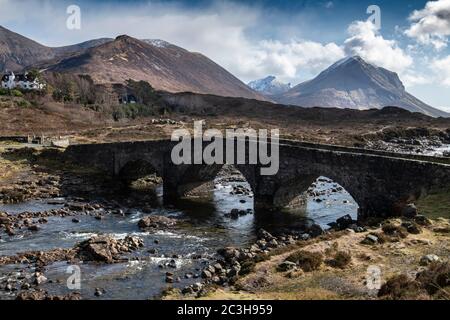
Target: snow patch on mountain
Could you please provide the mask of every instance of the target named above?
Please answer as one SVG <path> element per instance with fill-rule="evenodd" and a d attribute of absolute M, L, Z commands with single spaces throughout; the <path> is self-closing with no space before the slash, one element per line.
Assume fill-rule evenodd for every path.
<path fill-rule="evenodd" d="M 166 48 L 172 45 L 168 42 L 163 40 L 157 39 L 144 39 L 143 42 L 147 42 L 146 43 L 159 48 Z"/>
<path fill-rule="evenodd" d="M 261 79 L 249 82 L 248 85 L 250 88 L 265 95 L 273 95 L 282 94 L 286 92 L 292 88 L 290 83 L 286 84 L 281 82 L 277 80 L 275 76 L 268 76 L 268 77 Z"/>

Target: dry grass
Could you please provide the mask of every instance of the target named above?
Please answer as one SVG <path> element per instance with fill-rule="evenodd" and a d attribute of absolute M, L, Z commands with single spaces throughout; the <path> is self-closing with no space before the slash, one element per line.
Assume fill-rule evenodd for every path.
<path fill-rule="evenodd" d="M 346 267 L 351 263 L 352 259 L 351 255 L 349 252 L 339 251 L 334 255 L 334 258 L 327 261 L 327 264 L 333 267 L 342 269 Z"/>
<path fill-rule="evenodd" d="M 415 281 L 410 279 L 407 275 L 401 274 L 403 275 L 398 275 L 391 278 L 382 286 L 378 293 L 378 297 L 382 299 L 391 300 L 407 300 L 426 299 L 427 297 L 421 287 L 419 283 Z"/>
<path fill-rule="evenodd" d="M 433 222 L 432 226 L 424 228 L 422 234 L 411 234 L 406 238 L 399 238 L 397 242 L 389 242 L 372 246 L 367 246 L 359 244 L 370 232 L 358 234 L 343 232 L 339 232 L 339 237 L 323 237 L 288 247 L 271 254 L 269 260 L 257 263 L 253 272 L 238 280 L 236 286 L 239 290 L 220 289 L 209 292 L 203 299 L 239 299 L 250 300 L 273 299 L 299 300 L 320 299 L 378 299 L 376 290 L 369 289 L 366 285 L 367 270 L 369 266 L 378 266 L 381 270 L 381 275 L 383 284 L 393 277 L 401 274 L 406 275 L 413 280 L 416 273 L 421 270 L 419 263 L 422 256 L 433 253 L 443 258 L 450 256 L 450 235 L 446 233 L 438 233 L 433 230 L 447 227 L 450 222 L 446 219 L 440 219 Z M 349 253 L 352 261 L 343 268 L 336 268 L 328 264 L 323 264 L 316 270 L 310 272 L 298 273 L 294 276 L 289 276 L 289 272 L 281 273 L 276 271 L 277 266 L 293 254 L 297 255 L 299 251 L 319 253 L 330 258 L 342 261 L 344 266 L 348 261 L 348 257 L 340 252 Z M 434 296 L 429 296 L 426 290 L 418 290 L 409 297 L 401 294 L 402 298 L 420 299 L 445 298 L 445 291 L 439 290 Z M 384 234 L 381 228 L 370 231 L 379 234 Z M 400 225 L 401 221 L 394 221 L 394 225 Z M 399 283 L 400 290 L 406 287 Z M 185 298 L 180 296 L 170 298 Z"/>

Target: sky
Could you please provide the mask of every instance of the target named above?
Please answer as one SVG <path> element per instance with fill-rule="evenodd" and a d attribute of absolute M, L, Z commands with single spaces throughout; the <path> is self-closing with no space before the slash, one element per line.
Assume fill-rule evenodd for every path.
<path fill-rule="evenodd" d="M 433 106 L 450 112 L 450 0 L 378 0 L 280 0 L 276 1 L 264 0 L 233 1 L 229 0 L 188 0 L 184 1 L 118 0 L 90 1 L 80 0 L 0 0 L 0 25 L 48 46 L 61 46 L 103 37 L 114 37 L 125 34 L 142 39 L 162 39 L 192 51 L 203 53 L 245 82 L 273 75 L 283 82 L 289 82 L 294 85 L 310 79 L 338 60 L 351 55 L 359 55 L 367 61 L 398 73 L 408 91 Z M 72 4 L 80 7 L 80 19 L 67 10 Z M 67 28 L 68 18 L 70 22 L 80 21 L 79 28 Z"/>

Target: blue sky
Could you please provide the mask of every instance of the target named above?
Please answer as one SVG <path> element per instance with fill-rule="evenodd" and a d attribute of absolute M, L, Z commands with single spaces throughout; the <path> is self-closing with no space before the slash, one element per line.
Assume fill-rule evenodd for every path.
<path fill-rule="evenodd" d="M 100 37 L 114 37 L 121 34 L 127 34 L 140 38 L 159 38 L 193 51 L 201 52 L 221 65 L 245 82 L 271 75 L 277 76 L 280 80 L 296 84 L 314 76 L 337 60 L 348 55 L 358 54 L 371 63 L 387 68 L 398 73 L 410 92 L 431 105 L 450 111 L 450 18 L 450 0 L 409 0 L 383 1 L 319 0 L 276 1 L 262 0 L 255 1 L 199 0 L 180 1 L 106 0 L 102 1 L 10 0 L 0 0 L 0 24 L 12 30 L 50 46 L 66 45 Z M 81 8 L 81 30 L 70 30 L 66 27 L 67 5 L 76 4 Z M 377 30 L 366 12 L 369 5 L 377 5 L 381 11 L 381 29 Z"/>

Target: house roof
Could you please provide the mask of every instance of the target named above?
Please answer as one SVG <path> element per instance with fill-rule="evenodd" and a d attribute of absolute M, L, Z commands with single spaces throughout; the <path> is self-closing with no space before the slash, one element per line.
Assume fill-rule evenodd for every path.
<path fill-rule="evenodd" d="M 36 78 L 33 76 L 27 73 L 28 74 L 16 74 L 15 77 L 14 81 L 19 82 L 17 81 L 22 81 L 26 82 L 27 81 L 31 82 L 35 81 Z M 11 74 L 4 74 L 1 79 L 1 80 L 5 82 L 8 81 Z"/>
<path fill-rule="evenodd" d="M 17 74 L 15 77 L 15 81 L 27 81 L 27 77 L 23 74 Z"/>

